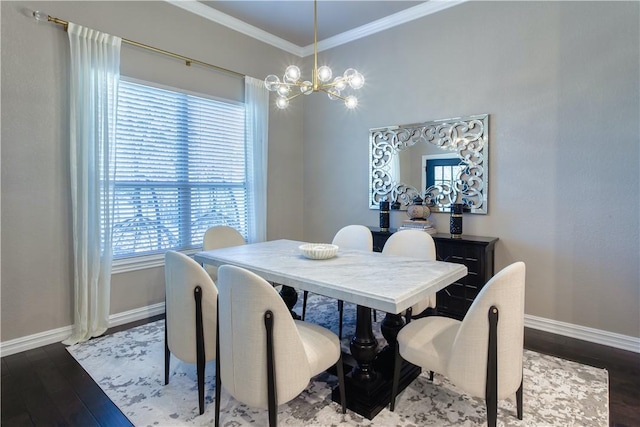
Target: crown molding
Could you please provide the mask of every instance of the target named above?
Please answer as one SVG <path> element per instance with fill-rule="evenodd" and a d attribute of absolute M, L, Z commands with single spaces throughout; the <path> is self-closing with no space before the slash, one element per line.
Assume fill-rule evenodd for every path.
<path fill-rule="evenodd" d="M 404 10 L 372 22 L 318 42 L 318 51 L 330 49 L 374 34 L 403 24 L 446 9 L 466 2 L 471 0 L 431 0 L 418 5 Z M 313 54 L 313 43 L 302 48 L 303 56 L 307 56 Z"/>
<path fill-rule="evenodd" d="M 214 22 L 271 45 L 300 57 L 303 57 L 303 48 L 238 19 L 209 7 L 194 0 L 164 0 L 175 6 Z"/>
<path fill-rule="evenodd" d="M 421 4 L 364 25 L 318 42 L 317 46 L 319 51 L 327 50 L 376 33 L 449 8 L 470 0 L 431 0 Z M 313 44 L 303 47 L 294 44 L 238 19 L 209 7 L 195 0 L 165 0 L 170 4 L 214 22 L 266 43 L 300 57 L 305 57 L 313 54 L 314 48 Z"/>

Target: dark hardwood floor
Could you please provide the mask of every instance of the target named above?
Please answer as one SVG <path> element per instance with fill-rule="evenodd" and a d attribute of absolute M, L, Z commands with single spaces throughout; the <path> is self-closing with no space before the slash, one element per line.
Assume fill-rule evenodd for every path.
<path fill-rule="evenodd" d="M 110 400 L 60 343 L 57 343 L 2 358 L 1 397 L 1 426 L 130 426 L 130 422 Z M 640 354 L 538 331 L 525 329 L 525 348 L 606 369 L 610 378 L 610 425 L 620 427 L 640 427 Z M 162 318 L 163 315 L 110 329 L 108 334 Z"/>

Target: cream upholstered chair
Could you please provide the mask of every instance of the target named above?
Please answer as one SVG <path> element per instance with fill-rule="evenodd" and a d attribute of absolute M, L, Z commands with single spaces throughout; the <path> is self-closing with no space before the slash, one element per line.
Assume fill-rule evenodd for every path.
<path fill-rule="evenodd" d="M 484 397 L 486 401 L 488 426 L 495 426 L 497 419 L 497 401 L 516 395 L 517 417 L 522 420 L 523 392 L 522 363 L 523 359 L 524 327 L 525 264 L 517 261 L 498 272 L 481 290 L 462 321 L 438 316 L 434 316 L 415 320 L 399 331 L 397 338 L 397 348 L 390 409 L 394 410 L 402 358 L 427 370 L 438 372 L 448 377 L 452 383 L 474 397 Z"/>
<path fill-rule="evenodd" d="M 338 230 L 333 239 L 332 243 L 341 247 L 365 251 L 373 251 L 373 237 L 371 231 L 366 226 L 354 224 L 355 225 L 348 225 Z"/>
<path fill-rule="evenodd" d="M 246 269 L 229 265 L 219 267 L 218 356 L 216 363 L 216 405 L 215 426 L 219 424 L 221 385 L 236 399 L 250 406 L 269 409 L 269 426 L 277 425 L 277 406 L 293 399 L 307 387 L 311 378 L 336 364 L 342 403 L 342 414 L 346 413 L 344 389 L 344 379 L 340 343 L 336 334 L 320 326 L 293 319 L 286 305 L 275 289 L 265 280 Z"/>
<path fill-rule="evenodd" d="M 235 229 L 228 226 L 220 225 L 208 228 L 204 235 L 203 242 L 203 249 L 204 251 L 227 247 L 244 245 L 246 242 L 243 236 Z M 205 265 L 204 267 L 207 271 L 215 283 L 217 280 L 217 273 L 218 267 L 210 265 Z"/>
<path fill-rule="evenodd" d="M 373 251 L 373 239 L 371 231 L 366 226 L 354 224 L 355 225 L 348 225 L 338 230 L 333 239 L 332 244 L 336 245 L 340 248 L 361 250 L 366 251 Z M 338 303 L 339 317 L 339 338 L 342 339 L 343 301 L 339 299 Z M 308 295 L 308 291 L 304 291 L 303 296 L 302 319 L 304 321 L 306 314 L 306 308 Z"/>
<path fill-rule="evenodd" d="M 214 359 L 216 355 L 216 320 L 218 292 L 214 283 L 205 270 L 196 261 L 181 253 L 169 250 L 165 255 L 165 282 L 166 298 L 165 341 L 165 385 L 169 383 L 170 359 L 170 353 L 186 363 L 195 363 L 197 367 L 197 377 L 199 404 L 199 413 L 204 414 L 204 375 L 206 362 Z"/>
<path fill-rule="evenodd" d="M 401 230 L 391 235 L 384 245 L 382 253 L 385 254 L 397 255 L 428 260 L 436 260 L 436 250 L 434 241 L 430 234 L 424 231 L 418 230 Z M 412 314 L 419 314 L 428 308 L 436 308 L 436 295 L 435 293 L 413 305 L 406 313 L 407 323 L 411 320 Z"/>

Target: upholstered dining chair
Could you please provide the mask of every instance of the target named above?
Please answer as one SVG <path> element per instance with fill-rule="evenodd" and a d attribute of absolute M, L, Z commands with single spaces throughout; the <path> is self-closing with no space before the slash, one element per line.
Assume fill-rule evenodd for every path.
<path fill-rule="evenodd" d="M 171 353 L 183 362 L 196 364 L 199 407 L 199 412 L 202 416 L 204 410 L 204 385 L 205 363 L 216 358 L 216 323 L 218 290 L 211 278 L 203 268 L 196 261 L 181 253 L 169 250 L 165 255 L 165 287 L 166 295 L 165 342 L 165 385 L 169 384 L 170 362 Z"/>
<path fill-rule="evenodd" d="M 354 224 L 352 225 L 348 225 L 338 230 L 333 239 L 332 244 L 336 245 L 340 248 L 361 250 L 366 251 L 373 251 L 373 239 L 371 231 L 366 226 Z M 343 301 L 338 299 L 339 323 L 339 338 L 342 339 L 343 321 Z M 303 292 L 302 320 L 305 320 L 308 294 L 308 290 Z"/>
<path fill-rule="evenodd" d="M 343 414 L 346 413 L 343 366 L 339 339 L 335 334 L 321 326 L 293 319 L 285 303 L 275 289 L 264 279 L 245 269 L 230 265 L 224 265 L 219 268 L 218 338 L 216 368 L 216 401 L 215 426 L 219 426 L 221 391 L 223 387 L 236 399 L 250 406 L 268 409 L 270 427 L 277 426 L 277 406 L 293 399 L 305 389 L 312 377 L 335 365 L 337 370 Z"/>
<path fill-rule="evenodd" d="M 244 245 L 246 242 L 243 236 L 235 229 L 231 227 L 222 225 L 209 227 L 203 236 L 203 249 L 204 251 L 228 247 Z M 215 283 L 217 280 L 217 273 L 218 267 L 210 265 L 204 265 L 205 268 Z"/>
<path fill-rule="evenodd" d="M 401 230 L 391 235 L 385 243 L 383 247 L 382 253 L 388 255 L 397 255 L 428 260 L 436 260 L 436 250 L 434 241 L 430 234 L 424 231 L 418 230 Z M 433 294 L 413 305 L 405 314 L 407 323 L 409 323 L 413 314 L 419 314 L 428 308 L 436 309 L 436 294 Z"/>
<path fill-rule="evenodd" d="M 523 375 L 522 371 L 524 331 L 525 263 L 516 262 L 499 271 L 481 290 L 462 321 L 440 316 L 434 316 L 418 319 L 406 325 L 398 334 L 390 410 L 394 411 L 398 386 L 400 369 L 403 359 L 424 369 L 446 375 L 453 384 L 472 396 L 485 398 L 486 402 L 488 427 L 497 426 L 497 401 L 516 395 L 517 418 L 523 418 Z"/>

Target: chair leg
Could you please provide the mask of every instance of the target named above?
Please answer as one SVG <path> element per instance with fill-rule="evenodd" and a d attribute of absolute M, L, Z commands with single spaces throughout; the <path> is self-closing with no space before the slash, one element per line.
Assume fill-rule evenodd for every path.
<path fill-rule="evenodd" d="M 377 322 L 377 313 L 375 309 L 372 310 L 373 320 L 375 322 Z"/>
<path fill-rule="evenodd" d="M 202 307 L 202 290 L 200 286 L 196 286 L 194 290 L 194 296 L 196 303 L 195 323 L 196 331 L 196 354 L 197 376 L 199 411 L 200 416 L 204 413 L 204 383 L 205 361 L 204 336 L 203 328 Z"/>
<path fill-rule="evenodd" d="M 339 333 L 338 335 L 340 340 L 342 340 L 343 324 L 343 308 L 344 304 L 342 300 L 338 300 L 339 321 Z"/>
<path fill-rule="evenodd" d="M 397 342 L 395 345 L 394 362 L 394 366 L 392 382 L 392 388 L 390 402 L 390 411 L 394 412 L 396 400 L 398 390 L 400 373 L 402 363 L 402 359 L 399 353 L 399 345 Z"/>
<path fill-rule="evenodd" d="M 220 411 L 221 389 L 221 378 L 220 371 L 221 373 L 220 350 L 220 342 L 219 335 L 220 331 L 219 324 L 219 305 L 217 300 L 216 303 L 216 367 L 215 394 L 215 427 L 219 427 Z"/>
<path fill-rule="evenodd" d="M 277 394 L 275 379 L 275 366 L 273 340 L 273 311 L 267 310 L 264 315 L 264 320 L 266 331 L 267 363 L 268 410 L 269 420 L 269 427 L 277 427 L 277 399 L 276 392 Z"/>
<path fill-rule="evenodd" d="M 342 354 L 341 354 L 336 364 L 338 380 L 338 384 L 340 392 L 342 414 L 346 414 L 346 393 L 345 388 L 344 371 Z"/>
<path fill-rule="evenodd" d="M 304 291 L 303 294 L 303 300 L 302 313 L 301 320 L 305 321 L 306 311 L 307 301 L 308 295 L 308 291 Z"/>
<path fill-rule="evenodd" d="M 485 394 L 487 414 L 487 423 L 488 427 L 495 427 L 497 423 L 497 377 L 498 373 L 497 366 L 497 334 L 498 310 L 496 306 L 491 306 L 488 313 L 489 323 L 488 351 L 487 358 L 486 383 L 486 390 Z"/>
<path fill-rule="evenodd" d="M 430 373 L 429 377 L 430 381 L 433 381 L 434 377 L 434 371 L 429 371 Z"/>
<path fill-rule="evenodd" d="M 516 392 L 517 414 L 518 419 L 522 420 L 523 418 L 523 380 L 521 380 L 521 382 L 520 386 Z"/>
<path fill-rule="evenodd" d="M 170 361 L 170 351 L 168 345 L 168 324 L 166 316 L 165 317 L 165 351 L 164 355 L 165 361 L 165 370 L 164 372 L 165 376 L 165 380 L 164 384 L 166 385 L 169 383 Z"/>

